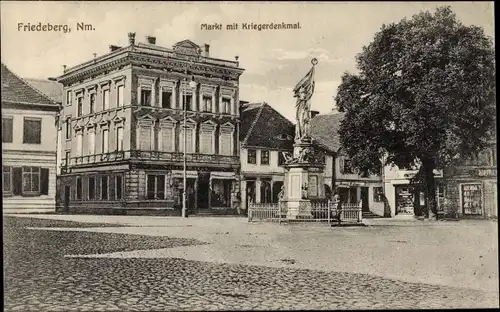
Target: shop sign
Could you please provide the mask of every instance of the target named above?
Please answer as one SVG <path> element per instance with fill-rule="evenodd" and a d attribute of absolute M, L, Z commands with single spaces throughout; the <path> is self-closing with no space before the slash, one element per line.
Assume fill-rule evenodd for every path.
<path fill-rule="evenodd" d="M 486 177 L 493 177 L 497 176 L 497 171 L 494 169 L 474 169 L 469 171 L 469 174 L 473 176 Z"/>

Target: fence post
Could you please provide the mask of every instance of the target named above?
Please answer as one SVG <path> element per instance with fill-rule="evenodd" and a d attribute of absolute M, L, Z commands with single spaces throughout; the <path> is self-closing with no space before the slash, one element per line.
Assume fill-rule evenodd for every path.
<path fill-rule="evenodd" d="M 282 204 L 280 200 L 278 202 L 278 223 L 281 224 L 281 216 L 282 206 L 281 206 Z"/>
<path fill-rule="evenodd" d="M 362 222 L 362 201 L 361 199 L 358 205 L 358 222 Z"/>
<path fill-rule="evenodd" d="M 330 200 L 328 200 L 327 205 L 328 221 L 329 226 L 331 222 L 331 209 Z"/>
<path fill-rule="evenodd" d="M 252 206 L 251 201 L 248 205 L 247 216 L 248 222 L 251 222 L 252 217 L 251 213 L 252 215 Z"/>

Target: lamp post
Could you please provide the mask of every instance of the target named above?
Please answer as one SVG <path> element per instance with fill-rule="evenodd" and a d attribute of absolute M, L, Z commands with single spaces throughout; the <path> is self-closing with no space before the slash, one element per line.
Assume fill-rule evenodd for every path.
<path fill-rule="evenodd" d="M 188 87 L 188 83 L 184 85 L 183 106 L 183 119 L 184 117 L 183 126 L 183 132 L 184 134 L 183 143 L 183 197 L 182 216 L 183 218 L 187 217 L 187 168 L 186 164 L 187 156 L 187 136 L 186 129 L 187 107 L 186 103 L 187 99 L 187 95 L 186 92 Z M 189 83 L 189 88 L 193 91 L 196 86 L 196 82 L 194 81 L 194 77 L 191 77 L 191 81 Z"/>

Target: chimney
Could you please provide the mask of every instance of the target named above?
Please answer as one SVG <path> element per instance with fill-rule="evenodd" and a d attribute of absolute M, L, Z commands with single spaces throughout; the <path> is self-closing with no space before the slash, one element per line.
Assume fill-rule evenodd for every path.
<path fill-rule="evenodd" d="M 156 43 L 156 37 L 148 36 L 146 36 L 146 39 L 149 45 L 150 44 L 155 45 Z"/>
<path fill-rule="evenodd" d="M 312 118 L 313 118 L 320 113 L 318 112 L 320 111 L 312 110 L 310 111 L 311 117 Z"/>
<path fill-rule="evenodd" d="M 128 33 L 129 44 L 131 45 L 135 45 L 135 33 Z"/>
<path fill-rule="evenodd" d="M 204 44 L 204 55 L 205 57 L 209 57 L 209 55 L 210 45 L 208 44 Z"/>
<path fill-rule="evenodd" d="M 67 72 L 66 71 L 67 65 L 63 65 L 63 73 Z"/>
<path fill-rule="evenodd" d="M 120 46 L 112 45 L 109 46 L 110 52 L 111 52 L 115 51 L 121 48 Z"/>

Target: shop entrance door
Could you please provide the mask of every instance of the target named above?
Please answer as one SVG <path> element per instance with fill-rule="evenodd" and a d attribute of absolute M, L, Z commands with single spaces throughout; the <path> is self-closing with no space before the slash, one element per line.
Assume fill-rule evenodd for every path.
<path fill-rule="evenodd" d="M 369 197 L 368 199 L 369 193 L 369 188 L 367 187 L 361 187 L 361 194 L 362 208 L 362 212 L 369 212 Z"/>

